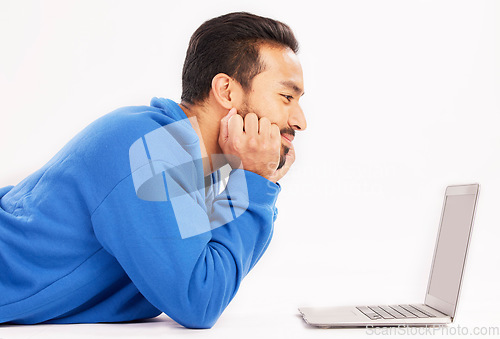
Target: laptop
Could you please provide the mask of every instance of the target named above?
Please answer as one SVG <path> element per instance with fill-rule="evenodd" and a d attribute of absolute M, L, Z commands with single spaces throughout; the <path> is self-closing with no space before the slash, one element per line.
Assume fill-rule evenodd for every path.
<path fill-rule="evenodd" d="M 448 186 L 446 189 L 440 223 L 424 304 L 374 305 L 320 308 L 306 307 L 300 307 L 299 311 L 306 323 L 314 326 L 330 328 L 339 327 L 416 326 L 436 326 L 451 323 L 455 316 L 466 259 L 469 246 L 479 190 L 479 184 Z"/>

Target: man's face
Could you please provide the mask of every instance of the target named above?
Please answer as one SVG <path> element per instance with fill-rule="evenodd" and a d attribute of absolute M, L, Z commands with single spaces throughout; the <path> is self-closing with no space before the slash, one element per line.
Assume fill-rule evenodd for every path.
<path fill-rule="evenodd" d="M 251 89 L 245 93 L 242 106 L 237 111 L 244 116 L 248 113 L 252 112 L 256 114 L 259 118 L 266 117 L 273 123 L 279 126 L 282 138 L 282 143 L 280 161 L 278 167 L 279 170 L 285 164 L 286 160 L 285 156 L 293 146 L 292 142 L 295 135 L 295 130 L 305 130 L 307 125 L 304 114 L 299 104 L 300 97 L 304 94 L 303 75 L 301 66 L 297 56 L 293 51 L 287 48 L 277 47 L 272 47 L 268 45 L 262 45 L 260 49 L 260 57 L 261 61 L 265 67 L 263 71 L 253 78 L 251 85 Z"/>

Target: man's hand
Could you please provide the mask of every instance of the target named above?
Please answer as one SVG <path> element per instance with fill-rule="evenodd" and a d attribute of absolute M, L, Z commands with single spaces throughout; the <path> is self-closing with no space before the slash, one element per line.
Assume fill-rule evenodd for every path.
<path fill-rule="evenodd" d="M 296 156 L 292 148 L 288 154 L 286 163 L 279 171 L 277 168 L 279 164 L 281 147 L 281 136 L 279 127 L 264 117 L 259 120 L 255 113 L 247 113 L 244 119 L 238 114 L 235 108 L 232 108 L 225 117 L 221 119 L 219 137 L 219 144 L 228 161 L 232 168 L 241 168 L 258 174 L 276 183 L 288 170 Z"/>

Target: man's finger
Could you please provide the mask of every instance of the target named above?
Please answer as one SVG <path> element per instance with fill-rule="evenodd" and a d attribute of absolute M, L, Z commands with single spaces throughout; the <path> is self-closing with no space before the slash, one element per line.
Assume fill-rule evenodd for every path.
<path fill-rule="evenodd" d="M 228 114 L 221 119 L 220 125 L 220 129 L 219 136 L 220 134 L 220 139 L 225 142 L 228 138 L 228 123 L 230 118 L 237 113 L 236 108 L 231 108 L 233 109 L 229 110 Z"/>
<path fill-rule="evenodd" d="M 229 118 L 228 123 L 228 134 L 235 136 L 237 135 L 241 135 L 243 132 L 243 123 L 244 125 L 243 119 L 240 115 L 236 114 L 234 114 Z"/>
<path fill-rule="evenodd" d="M 271 139 L 274 140 L 279 140 L 280 144 L 281 142 L 281 135 L 279 126 L 273 123 L 272 125 L 271 123 Z"/>
<path fill-rule="evenodd" d="M 259 134 L 264 136 L 266 137 L 270 137 L 271 135 L 271 123 L 269 119 L 265 117 L 262 117 L 259 121 Z"/>
<path fill-rule="evenodd" d="M 259 135 L 258 134 L 258 130 L 259 120 L 256 114 L 254 113 L 248 113 L 247 115 L 246 113 L 244 124 L 245 122 L 245 134 L 255 136 Z"/>

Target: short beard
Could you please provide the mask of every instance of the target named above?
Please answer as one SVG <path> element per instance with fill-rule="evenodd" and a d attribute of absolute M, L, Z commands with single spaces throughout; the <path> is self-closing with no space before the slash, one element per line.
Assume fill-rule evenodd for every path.
<path fill-rule="evenodd" d="M 286 162 L 286 156 L 288 153 L 290 149 L 289 147 L 282 144 L 281 147 L 282 151 L 283 149 L 283 154 L 280 154 L 280 160 L 278 165 L 277 170 L 281 169 L 285 164 Z"/>

